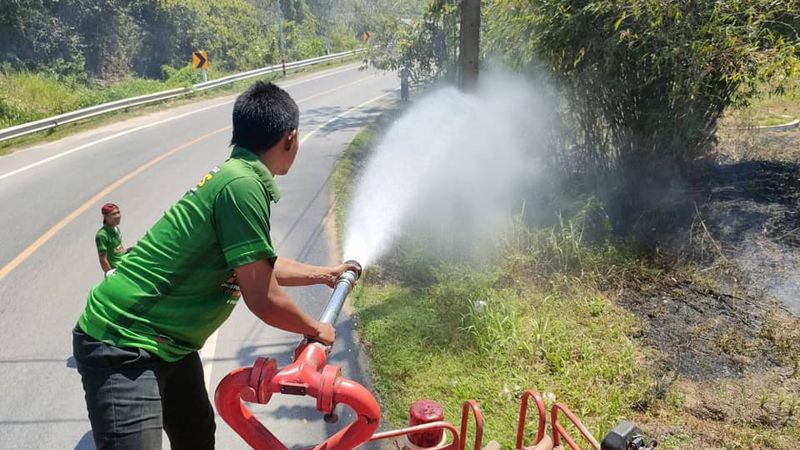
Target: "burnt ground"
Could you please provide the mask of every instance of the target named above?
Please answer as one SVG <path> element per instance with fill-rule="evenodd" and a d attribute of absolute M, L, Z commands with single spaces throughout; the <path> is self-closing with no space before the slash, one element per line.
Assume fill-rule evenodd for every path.
<path fill-rule="evenodd" d="M 617 300 L 649 324 L 642 337 L 663 354 L 668 369 L 693 379 L 708 379 L 740 376 L 747 370 L 771 367 L 781 362 L 784 355 L 775 355 L 764 335 L 764 328 L 774 316 L 791 317 L 800 314 L 800 163 L 792 161 L 733 160 L 729 157 L 708 169 L 702 178 L 702 186 L 686 190 L 686 195 L 693 203 L 692 223 L 673 237 L 673 246 L 680 246 L 689 258 L 692 270 L 674 270 L 659 279 L 637 283 Z"/>
<path fill-rule="evenodd" d="M 718 166 L 715 171 L 715 186 L 706 209 L 708 220 L 712 225 L 710 230 L 724 246 L 724 253 L 744 274 L 763 297 L 775 299 L 792 312 L 800 314 L 800 218 L 800 166 L 795 162 L 765 161 L 743 161 Z"/>
<path fill-rule="evenodd" d="M 698 200 L 694 223 L 682 238 L 693 247 L 695 262 L 699 262 L 691 273 L 671 273 L 661 279 L 638 283 L 619 298 L 619 302 L 648 323 L 643 338 L 661 352 L 668 369 L 693 379 L 708 379 L 740 376 L 747 370 L 768 368 L 781 363 L 786 355 L 774 349 L 764 329 L 774 317 L 789 317 L 800 312 L 800 165 L 792 162 L 750 161 L 733 161 L 713 167 L 709 172 L 709 185 Z"/>
<path fill-rule="evenodd" d="M 637 281 L 624 290 L 616 301 L 642 319 L 643 325 L 639 338 L 656 351 L 657 367 L 666 386 L 658 386 L 655 396 L 663 398 L 673 391 L 682 399 L 680 426 L 672 430 L 660 420 L 652 423 L 658 435 L 676 436 L 686 432 L 686 426 L 697 428 L 689 441 L 702 442 L 705 448 L 741 448 L 723 436 L 739 433 L 746 439 L 753 436 L 752 430 L 768 430 L 760 444 L 749 448 L 800 448 L 800 426 L 795 409 L 800 401 L 800 200 L 800 130 L 780 133 L 759 133 L 735 140 L 723 134 L 720 157 L 703 177 L 702 186 L 687 189 L 687 197 L 693 200 L 693 221 L 677 238 L 690 258 L 659 276 Z"/>

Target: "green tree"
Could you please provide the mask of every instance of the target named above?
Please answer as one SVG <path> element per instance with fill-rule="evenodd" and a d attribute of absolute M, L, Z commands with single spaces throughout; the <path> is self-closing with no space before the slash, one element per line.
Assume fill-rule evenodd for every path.
<path fill-rule="evenodd" d="M 484 49 L 486 53 L 503 55 L 507 63 L 522 70 L 540 70 L 554 75 L 565 101 L 563 111 L 568 130 L 560 146 L 564 160 L 579 161 L 584 169 L 597 176 L 594 182 L 622 194 L 634 208 L 650 201 L 647 186 L 662 187 L 678 176 L 688 174 L 713 146 L 719 118 L 729 106 L 745 104 L 765 85 L 778 90 L 794 76 L 797 66 L 798 37 L 785 20 L 798 17 L 798 4 L 792 1 L 758 0 L 688 0 L 679 2 L 662 0 L 597 1 L 581 0 L 559 1 L 491 0 L 486 9 Z"/>
<path fill-rule="evenodd" d="M 46 71 L 56 77 L 74 76 L 83 73 L 85 63 L 81 49 L 82 39 L 77 35 L 60 19 L 53 12 L 57 4 L 47 0 L 0 0 L 0 62 L 5 62 L 8 67 L 18 70 Z"/>
<path fill-rule="evenodd" d="M 131 62 L 141 49 L 142 30 L 130 11 L 131 1 L 117 0 L 63 0 L 57 3 L 56 16 L 73 30 L 79 32 L 83 56 L 86 62 L 86 70 L 94 76 L 105 79 L 119 78 L 131 75 Z"/>
<path fill-rule="evenodd" d="M 421 17 L 413 20 L 388 16 L 384 16 L 371 22 L 373 44 L 370 49 L 370 57 L 373 64 L 378 68 L 386 70 L 409 70 L 413 79 L 418 82 L 429 82 L 442 79 L 455 79 L 458 41 L 457 28 L 459 10 L 455 1 L 435 0 L 427 7 Z"/>
<path fill-rule="evenodd" d="M 279 0 L 281 9 L 286 20 L 299 23 L 303 23 L 306 19 L 311 17 L 309 8 L 304 0 Z"/>

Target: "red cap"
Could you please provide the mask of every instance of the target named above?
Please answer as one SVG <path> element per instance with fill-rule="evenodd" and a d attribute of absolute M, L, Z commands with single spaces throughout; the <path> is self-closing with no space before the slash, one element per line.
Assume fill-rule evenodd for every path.
<path fill-rule="evenodd" d="M 115 209 L 119 209 L 117 205 L 112 203 L 105 203 L 101 208 L 101 212 L 104 216 L 109 214 L 115 210 Z"/>

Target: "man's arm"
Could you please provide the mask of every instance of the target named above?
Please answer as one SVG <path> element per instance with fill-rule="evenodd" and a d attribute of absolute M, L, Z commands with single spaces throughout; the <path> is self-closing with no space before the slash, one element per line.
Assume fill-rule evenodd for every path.
<path fill-rule="evenodd" d="M 276 277 L 276 271 L 267 260 L 260 260 L 234 269 L 245 302 L 249 309 L 260 319 L 269 325 L 287 331 L 305 335 L 313 338 L 329 346 L 335 339 L 335 329 L 331 324 L 321 323 L 301 310 L 282 289 Z"/>
<path fill-rule="evenodd" d="M 106 273 L 110 270 L 112 269 L 107 257 L 107 253 L 106 252 L 102 252 L 100 253 L 99 254 L 99 261 L 102 269 L 104 273 Z"/>
<path fill-rule="evenodd" d="M 279 285 L 284 286 L 304 286 L 318 284 L 325 284 L 333 288 L 336 281 L 340 274 L 348 270 L 358 270 L 355 265 L 347 264 L 343 264 L 335 266 L 318 266 L 305 264 L 300 262 L 283 257 L 278 257 L 275 262 L 274 267 L 274 273 Z"/>

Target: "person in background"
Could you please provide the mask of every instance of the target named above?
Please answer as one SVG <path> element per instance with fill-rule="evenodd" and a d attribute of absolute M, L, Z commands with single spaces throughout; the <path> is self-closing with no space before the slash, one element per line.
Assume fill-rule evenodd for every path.
<path fill-rule="evenodd" d="M 409 69 L 404 67 L 400 72 L 401 84 L 401 101 L 408 101 L 409 97 L 409 83 L 410 73 Z"/>
<path fill-rule="evenodd" d="M 122 242 L 122 236 L 119 227 L 121 220 L 121 213 L 119 207 L 115 204 L 111 203 L 107 203 L 102 206 L 101 211 L 103 218 L 103 226 L 96 232 L 95 239 L 100 265 L 106 277 L 112 274 L 118 265 L 122 257 L 127 251 Z"/>

